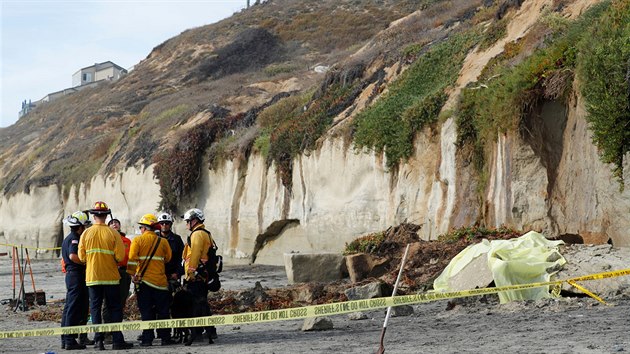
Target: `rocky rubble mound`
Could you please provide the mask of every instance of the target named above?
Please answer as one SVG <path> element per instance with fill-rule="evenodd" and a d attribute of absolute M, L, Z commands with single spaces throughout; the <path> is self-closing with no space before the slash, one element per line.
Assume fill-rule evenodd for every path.
<path fill-rule="evenodd" d="M 346 255 L 364 252 L 378 260 L 383 267 L 382 276 L 370 277 L 354 283 L 347 279 L 326 283 L 309 282 L 276 289 L 263 288 L 259 283 L 254 289 L 239 292 L 222 290 L 209 296 L 212 309 L 217 309 L 217 313 L 234 313 L 274 309 L 318 304 L 348 300 L 346 290 L 374 283 L 382 283 L 382 295 L 386 296 L 391 294 L 406 246 L 411 244 L 397 293 L 401 295 L 431 289 L 433 280 L 439 275 L 453 257 L 469 245 L 479 242 L 484 238 L 491 240 L 496 239 L 507 239 L 519 237 L 522 233 L 507 228 L 489 229 L 478 227 L 465 228 L 440 236 L 438 240 L 428 241 L 421 240 L 417 233 L 422 228 L 419 224 L 403 223 L 384 231 L 364 236 L 347 245 Z"/>

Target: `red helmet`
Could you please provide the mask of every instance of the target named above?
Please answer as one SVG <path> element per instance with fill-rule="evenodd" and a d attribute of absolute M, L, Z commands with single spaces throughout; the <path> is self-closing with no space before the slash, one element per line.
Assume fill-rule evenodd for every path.
<path fill-rule="evenodd" d="M 111 211 L 106 203 L 101 201 L 98 201 L 94 203 L 93 208 L 89 210 L 90 213 L 96 215 L 104 215 L 111 214 Z"/>

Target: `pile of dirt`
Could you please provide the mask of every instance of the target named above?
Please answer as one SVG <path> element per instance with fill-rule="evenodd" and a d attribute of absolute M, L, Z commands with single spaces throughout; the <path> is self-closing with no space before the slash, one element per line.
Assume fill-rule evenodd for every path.
<path fill-rule="evenodd" d="M 458 229 L 440 236 L 437 240 L 427 241 L 421 240 L 417 233 L 422 226 L 414 224 L 404 223 L 386 230 L 384 240 L 378 248 L 372 253 L 376 256 L 384 257 L 390 260 L 387 273 L 380 279 L 389 284 L 394 284 L 398 273 L 400 265 L 406 246 L 410 244 L 410 249 L 401 278 L 398 293 L 402 295 L 418 292 L 422 292 L 432 289 L 433 282 L 456 255 L 470 245 L 478 243 L 483 239 L 493 240 L 500 239 L 509 239 L 521 236 L 522 232 L 507 228 L 491 229 L 480 227 L 473 227 Z"/>
<path fill-rule="evenodd" d="M 209 298 L 210 306 L 219 314 L 225 314 L 277 309 L 342 301 L 347 301 L 345 290 L 372 282 L 381 281 L 393 288 L 406 246 L 410 244 L 410 249 L 398 289 L 397 294 L 402 295 L 423 292 L 432 288 L 433 280 L 437 278 L 453 257 L 468 246 L 479 242 L 484 238 L 490 240 L 515 238 L 521 236 L 522 232 L 507 228 L 489 229 L 478 227 L 463 228 L 441 236 L 436 241 L 422 241 L 417 233 L 422 226 L 409 223 L 403 223 L 379 233 L 382 241 L 369 249 L 374 256 L 389 259 L 386 273 L 377 279 L 373 278 L 366 279 L 358 283 L 352 283 L 347 279 L 324 284 L 308 283 L 273 289 L 257 287 L 250 291 L 222 291 L 210 294 Z M 360 238 L 373 239 L 372 234 Z"/>

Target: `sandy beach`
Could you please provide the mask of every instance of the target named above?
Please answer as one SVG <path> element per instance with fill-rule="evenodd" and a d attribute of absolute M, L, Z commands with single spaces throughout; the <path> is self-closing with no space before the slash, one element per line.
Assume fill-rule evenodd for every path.
<path fill-rule="evenodd" d="M 413 305 L 413 315 L 390 318 L 385 338 L 385 348 L 388 353 L 614 353 L 630 351 L 630 297 L 624 296 L 610 300 L 608 307 L 586 297 L 508 303 L 501 306 L 495 296 L 477 297 L 458 300 L 452 302 L 442 301 Z M 326 331 L 301 332 L 302 320 L 283 321 L 260 324 L 218 327 L 219 337 L 212 346 L 198 341 L 190 347 L 178 346 L 139 348 L 136 339 L 139 332 L 124 332 L 126 340 L 134 342 L 135 346 L 128 353 L 160 352 L 205 353 L 209 351 L 228 353 L 368 353 L 378 350 L 380 336 L 385 310 L 365 312 L 365 319 L 355 320 L 348 315 L 331 316 L 334 328 Z M 234 290 L 252 288 L 257 280 L 265 287 L 274 288 L 286 286 L 287 282 L 283 267 L 248 265 L 226 266 L 222 279 L 224 289 Z M 63 279 L 57 260 L 33 260 L 33 270 L 36 287 L 45 291 L 49 306 L 60 306 L 59 302 L 65 295 Z M 0 339 L 0 353 L 61 353 L 59 337 L 30 337 L 19 339 Z M 28 317 L 37 307 L 26 312 L 14 311 L 5 305 L 2 309 L 3 315 L 0 321 L 2 330 L 57 327 L 58 323 L 46 321 L 29 321 Z M 0 261 L 0 276 L 2 281 L 0 299 L 12 298 L 10 258 L 4 256 Z M 80 352 L 94 352 L 89 348 Z M 32 284 L 27 280 L 27 289 Z"/>

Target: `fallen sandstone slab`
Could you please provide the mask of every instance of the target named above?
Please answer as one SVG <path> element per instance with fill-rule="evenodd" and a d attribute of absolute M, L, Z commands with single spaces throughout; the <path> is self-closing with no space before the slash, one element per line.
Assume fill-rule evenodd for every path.
<path fill-rule="evenodd" d="M 345 260 L 342 254 L 334 253 L 285 253 L 284 258 L 285 268 L 289 285 L 290 284 L 308 282 L 329 282 L 338 280 L 343 278 L 343 274 L 345 269 Z"/>

